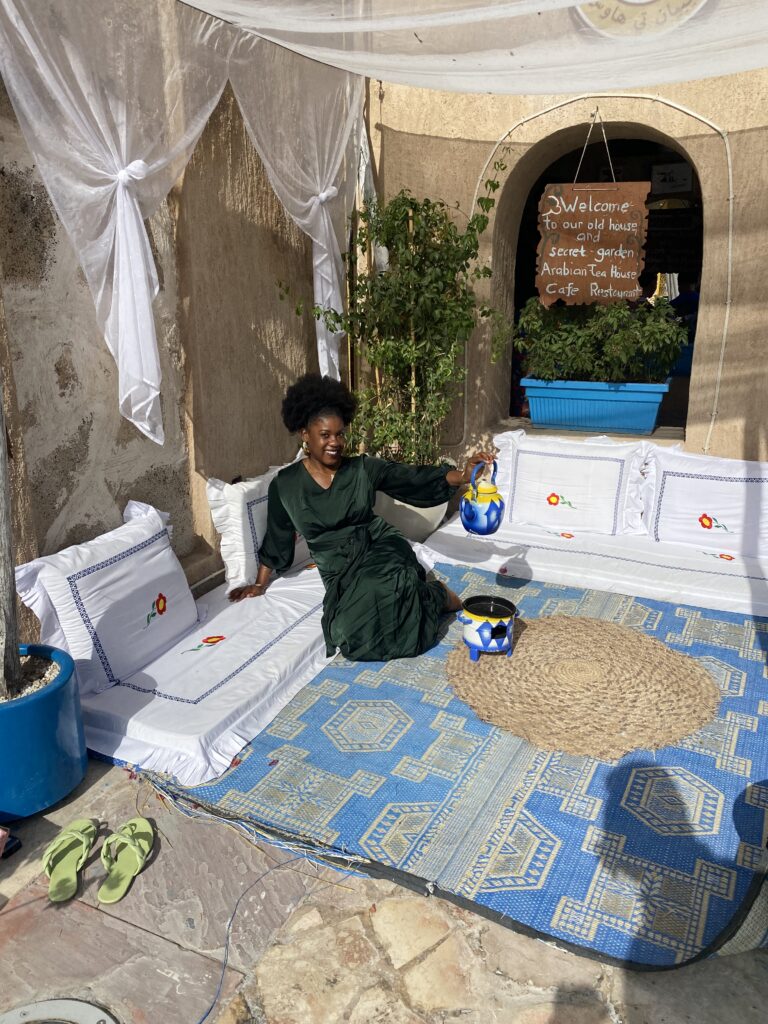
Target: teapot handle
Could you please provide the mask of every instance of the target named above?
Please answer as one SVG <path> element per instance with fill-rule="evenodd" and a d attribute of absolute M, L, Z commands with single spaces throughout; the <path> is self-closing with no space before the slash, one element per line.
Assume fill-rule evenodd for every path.
<path fill-rule="evenodd" d="M 477 487 L 476 478 L 478 471 L 485 469 L 487 464 L 482 462 L 478 462 L 472 471 L 470 484 L 473 494 L 473 500 L 477 500 Z M 496 481 L 498 464 L 494 459 L 492 472 L 491 482 L 495 487 Z"/>

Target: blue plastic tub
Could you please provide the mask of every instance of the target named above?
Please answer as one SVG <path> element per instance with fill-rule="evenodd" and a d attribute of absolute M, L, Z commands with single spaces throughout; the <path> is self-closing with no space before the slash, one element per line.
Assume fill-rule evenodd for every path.
<path fill-rule="evenodd" d="M 39 691 L 13 701 L 0 704 L 0 823 L 38 813 L 63 798 L 82 781 L 86 770 L 87 758 L 78 687 L 72 659 L 66 652 L 44 645 L 20 645 L 21 655 L 35 655 L 53 660 L 60 666 L 59 674 L 53 682 Z"/>
<path fill-rule="evenodd" d="M 593 431 L 634 434 L 649 434 L 654 430 L 660 404 L 664 395 L 669 389 L 669 381 L 660 384 L 569 381 L 545 381 L 533 378 L 523 378 L 521 382 L 528 400 L 531 420 L 534 426 L 568 430 Z"/>

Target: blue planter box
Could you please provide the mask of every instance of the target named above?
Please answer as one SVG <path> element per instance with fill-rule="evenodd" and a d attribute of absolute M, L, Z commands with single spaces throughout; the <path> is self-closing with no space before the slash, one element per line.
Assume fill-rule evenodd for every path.
<path fill-rule="evenodd" d="M 87 758 L 78 687 L 72 659 L 66 652 L 44 645 L 20 645 L 21 655 L 36 655 L 53 660 L 60 665 L 59 674 L 51 684 L 29 695 L 0 705 L 0 823 L 38 813 L 63 798 L 81 782 L 85 774 Z"/>
<path fill-rule="evenodd" d="M 546 381 L 524 377 L 521 381 L 529 403 L 531 421 L 534 426 L 569 430 L 592 431 L 607 431 L 613 433 L 650 434 L 655 427 L 659 407 L 664 394 L 669 390 L 669 381 L 660 384 L 569 381 Z"/>

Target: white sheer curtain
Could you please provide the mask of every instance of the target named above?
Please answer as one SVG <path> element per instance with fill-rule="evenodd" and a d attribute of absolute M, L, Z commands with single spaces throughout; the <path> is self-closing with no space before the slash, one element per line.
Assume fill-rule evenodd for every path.
<path fill-rule="evenodd" d="M 93 0 L 0 0 L 0 69 L 22 129 L 59 216 L 72 241 L 94 298 L 98 321 L 119 369 L 119 401 L 122 414 L 154 442 L 164 442 L 159 393 L 161 378 L 152 305 L 159 283 L 144 220 L 154 213 L 185 166 L 226 82 L 226 56 L 234 34 L 226 25 L 181 4 Z"/>
<path fill-rule="evenodd" d="M 341 250 L 346 248 L 346 236 L 357 183 L 357 157 L 362 119 L 363 80 L 333 67 L 311 61 L 253 35 L 243 34 L 234 49 L 229 76 L 251 139 L 262 160 L 274 190 L 291 217 L 313 241 L 314 302 L 322 308 L 344 309 L 345 281 Z M 318 354 L 321 372 L 339 379 L 339 334 L 332 334 L 320 320 L 317 324 Z"/>
<path fill-rule="evenodd" d="M 500 93 L 545 94 L 637 87 L 729 74 L 768 66 L 768 0 L 459 0 L 190 0 L 195 6 L 310 57 L 371 78 L 445 90 Z"/>
<path fill-rule="evenodd" d="M 159 284 L 143 219 L 151 216 L 182 171 L 230 74 L 246 123 L 275 190 L 293 219 L 313 239 L 314 297 L 319 306 L 341 309 L 344 299 L 343 249 L 356 183 L 363 81 L 358 74 L 421 86 L 480 92 L 552 93 L 660 84 L 763 67 L 768 63 L 768 2 L 761 0 L 468 0 L 191 0 L 0 0 L 0 69 L 21 126 L 61 220 L 70 235 L 89 284 L 106 341 L 118 365 L 120 410 L 146 435 L 161 444 L 160 373 L 152 305 Z M 322 371 L 338 376 L 338 339 L 318 323 L 318 346 Z"/>

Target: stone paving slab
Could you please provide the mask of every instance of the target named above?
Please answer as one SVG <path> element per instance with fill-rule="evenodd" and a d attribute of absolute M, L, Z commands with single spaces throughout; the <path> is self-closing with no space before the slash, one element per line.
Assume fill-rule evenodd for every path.
<path fill-rule="evenodd" d="M 78 817 L 91 817 L 102 822 L 97 842 L 82 874 L 77 896 L 91 907 L 98 907 L 97 892 L 106 874 L 97 855 L 104 837 L 138 812 L 152 820 L 157 834 L 149 863 L 132 884 L 129 894 L 117 904 L 101 907 L 102 913 L 161 936 L 183 947 L 217 959 L 223 958 L 227 923 L 237 901 L 246 888 L 262 878 L 241 901 L 230 940 L 229 964 L 243 971 L 261 956 L 276 932 L 309 891 L 325 878 L 323 868 L 269 844 L 254 844 L 221 823 L 186 817 L 171 808 L 148 784 L 132 777 L 127 771 L 90 760 L 87 779 L 71 796 L 45 813 L 14 825 L 13 831 L 22 839 L 22 851 L 0 864 L 0 905 L 39 875 L 42 850 L 64 824 Z"/>
<path fill-rule="evenodd" d="M 528 937 L 437 898 L 427 898 L 384 882 L 347 876 L 343 895 L 320 887 L 310 891 L 245 982 L 240 992 L 255 1020 L 269 1024 L 440 1024 L 456 1020 L 468 1024 L 754 1024 L 763 1019 L 768 988 L 768 955 L 762 951 L 669 972 L 648 974 L 625 971 Z"/>
<path fill-rule="evenodd" d="M 230 937 L 229 964 L 241 971 L 251 966 L 263 953 L 278 930 L 318 880 L 318 867 L 277 847 L 253 843 L 222 823 L 185 817 L 161 799 L 145 784 L 140 785 L 138 807 L 155 825 L 156 837 L 151 860 L 133 882 L 129 896 L 118 903 L 102 909 L 111 916 L 160 935 L 180 945 L 217 959 L 223 959 L 227 922 L 242 895 Z M 106 873 L 99 859 L 88 865 L 81 898 L 91 906 L 98 906 L 97 891 Z M 127 794 L 123 817 L 117 814 L 113 821 L 125 820 L 135 814 L 133 794 Z"/>
<path fill-rule="evenodd" d="M 5 903 L 34 879 L 40 872 L 40 857 L 44 848 L 63 826 L 74 819 L 103 816 L 111 821 L 113 805 L 116 800 L 123 814 L 126 794 L 134 794 L 135 788 L 124 770 L 99 761 L 89 760 L 85 779 L 69 796 L 43 813 L 11 824 L 11 831 L 22 840 L 22 848 L 6 860 L 0 861 L 0 911 Z"/>
<path fill-rule="evenodd" d="M 212 1000 L 222 971 L 219 963 L 151 933 L 122 922 L 78 900 L 55 906 L 47 900 L 47 885 L 39 879 L 8 902 L 0 915 L 0 1011 L 45 998 L 68 997 L 92 1000 L 112 1010 L 122 1024 L 194 1024 L 204 1015 Z M 227 970 L 224 985 L 224 998 L 232 997 L 242 978 L 238 971 Z"/>
<path fill-rule="evenodd" d="M 627 1024 L 739 1024 L 764 1024 L 768 1016 L 768 950 L 757 950 L 748 953 L 706 961 L 673 972 L 654 973 L 616 972 L 612 981 L 612 998 L 621 1020 Z"/>

